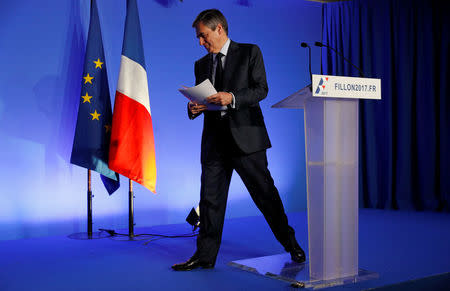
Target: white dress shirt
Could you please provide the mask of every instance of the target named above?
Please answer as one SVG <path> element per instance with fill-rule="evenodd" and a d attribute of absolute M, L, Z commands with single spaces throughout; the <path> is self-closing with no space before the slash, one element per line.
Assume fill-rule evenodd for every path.
<path fill-rule="evenodd" d="M 224 70 L 225 66 L 226 60 L 229 47 L 231 42 L 229 37 L 223 46 L 220 51 L 223 55 L 221 59 L 222 63 L 222 67 Z M 213 70 L 212 79 L 214 83 L 215 81 L 215 76 L 217 64 L 216 55 L 218 54 L 214 53 L 213 54 Z M 230 93 L 232 95 L 232 99 L 231 104 L 230 103 L 231 108 L 235 108 L 235 97 L 233 93 L 231 92 L 227 92 Z M 226 114 L 226 110 L 223 110 L 221 113 L 222 117 L 223 116 Z"/>

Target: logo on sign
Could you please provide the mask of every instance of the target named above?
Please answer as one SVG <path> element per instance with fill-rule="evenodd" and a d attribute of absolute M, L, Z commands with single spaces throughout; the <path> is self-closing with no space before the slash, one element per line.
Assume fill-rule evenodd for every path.
<path fill-rule="evenodd" d="M 324 77 L 326 78 L 321 78 L 315 91 L 315 95 L 316 94 L 326 95 L 328 93 L 326 89 L 328 85 L 328 77 Z"/>

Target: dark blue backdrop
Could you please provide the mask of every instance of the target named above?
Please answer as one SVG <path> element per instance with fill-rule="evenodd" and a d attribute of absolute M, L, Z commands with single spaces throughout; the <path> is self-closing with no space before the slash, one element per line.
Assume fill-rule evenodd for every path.
<path fill-rule="evenodd" d="M 450 113 L 449 80 L 450 56 L 449 35 L 450 21 L 442 6 L 436 1 L 370 0 L 355 0 L 323 5 L 323 41 L 337 49 L 363 70 L 367 77 L 382 78 L 382 101 L 360 101 L 360 203 L 363 207 L 450 211 Z M 323 49 L 322 54 L 322 68 L 324 73 L 337 75 L 358 76 L 358 72 L 336 55 Z"/>

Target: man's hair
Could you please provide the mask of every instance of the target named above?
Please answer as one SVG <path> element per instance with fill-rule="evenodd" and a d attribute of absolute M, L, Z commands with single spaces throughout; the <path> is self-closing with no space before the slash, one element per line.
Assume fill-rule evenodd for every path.
<path fill-rule="evenodd" d="M 228 26 L 226 18 L 224 16 L 219 10 L 215 9 L 210 9 L 202 11 L 198 16 L 197 16 L 192 25 L 195 29 L 200 22 L 212 30 L 215 30 L 218 24 L 221 24 L 227 35 L 228 35 Z"/>

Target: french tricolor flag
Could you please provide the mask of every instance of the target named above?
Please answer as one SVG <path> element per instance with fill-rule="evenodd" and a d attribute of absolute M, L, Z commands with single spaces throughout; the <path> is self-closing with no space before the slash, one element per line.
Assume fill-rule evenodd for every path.
<path fill-rule="evenodd" d="M 148 89 L 147 73 L 146 73 L 139 16 L 136 0 L 127 0 L 127 12 L 119 77 L 115 98 L 109 157 L 109 168 L 139 183 L 155 193 L 156 177 L 155 148 Z"/>

